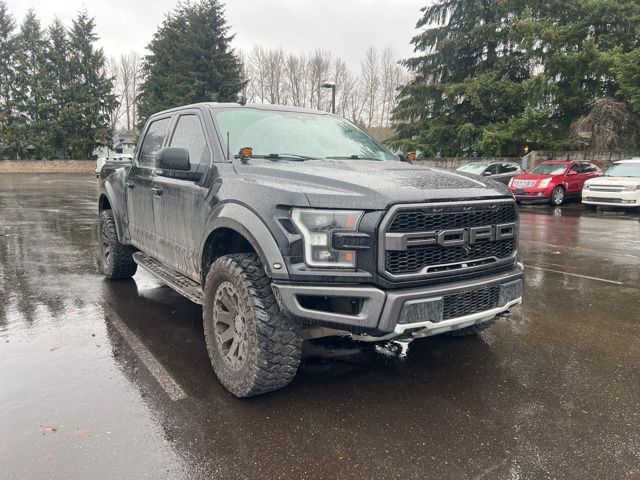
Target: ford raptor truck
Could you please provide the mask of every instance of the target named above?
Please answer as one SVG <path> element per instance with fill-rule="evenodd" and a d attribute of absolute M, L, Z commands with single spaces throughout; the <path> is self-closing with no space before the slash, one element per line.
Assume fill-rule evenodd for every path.
<path fill-rule="evenodd" d="M 142 132 L 132 163 L 108 162 L 101 168 L 99 184 L 99 271 L 110 280 L 131 278 L 139 266 L 203 308 L 204 335 L 213 370 L 225 388 L 239 398 L 260 394 L 286 386 L 297 373 L 303 339 L 347 335 L 362 341 L 408 340 L 444 333 L 456 336 L 475 334 L 485 329 L 523 300 L 523 265 L 518 259 L 518 215 L 515 202 L 505 185 L 480 177 L 416 166 L 402 160 L 351 122 L 329 113 L 283 106 L 201 103 L 151 115 Z"/>

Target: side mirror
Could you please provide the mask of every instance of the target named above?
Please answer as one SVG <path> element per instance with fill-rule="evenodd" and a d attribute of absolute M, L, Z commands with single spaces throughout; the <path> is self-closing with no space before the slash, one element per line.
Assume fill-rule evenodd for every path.
<path fill-rule="evenodd" d="M 483 171 L 481 175 L 484 176 L 492 176 L 492 173 L 487 171 Z"/>
<path fill-rule="evenodd" d="M 410 163 L 415 161 L 417 157 L 417 156 L 416 152 L 408 152 L 406 156 L 406 160 Z"/>
<path fill-rule="evenodd" d="M 155 157 L 155 166 L 160 169 L 167 170 L 189 171 L 190 169 L 189 153 L 185 148 L 175 147 L 165 147 L 156 152 Z"/>
<path fill-rule="evenodd" d="M 574 176 L 578 174 L 578 172 L 572 170 L 567 173 L 567 176 Z"/>

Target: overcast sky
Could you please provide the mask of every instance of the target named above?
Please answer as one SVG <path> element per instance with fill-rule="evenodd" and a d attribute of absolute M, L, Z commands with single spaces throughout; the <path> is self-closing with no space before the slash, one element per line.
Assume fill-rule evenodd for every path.
<path fill-rule="evenodd" d="M 249 51 L 256 44 L 272 47 L 281 46 L 290 52 L 312 51 L 318 48 L 323 48 L 342 58 L 354 68 L 358 68 L 361 59 L 369 45 L 381 48 L 392 46 L 399 58 L 411 57 L 412 51 L 409 41 L 415 32 L 414 27 L 420 15 L 420 10 L 429 0 L 227 0 L 226 5 L 227 19 L 235 35 L 234 47 Z M 86 8 L 91 16 L 95 17 L 100 43 L 107 55 L 118 55 L 134 49 L 142 52 L 166 13 L 176 5 L 176 0 L 7 0 L 9 9 L 20 21 L 29 8 L 33 7 L 43 24 L 47 24 L 57 15 L 67 26 L 80 8 Z"/>

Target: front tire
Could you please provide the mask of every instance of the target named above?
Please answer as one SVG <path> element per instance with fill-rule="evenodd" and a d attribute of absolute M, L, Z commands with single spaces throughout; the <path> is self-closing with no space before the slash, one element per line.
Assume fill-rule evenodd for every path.
<path fill-rule="evenodd" d="M 565 191 L 563 187 L 561 186 L 556 186 L 552 192 L 550 200 L 551 205 L 558 206 L 562 205 L 564 203 L 565 199 Z"/>
<path fill-rule="evenodd" d="M 234 254 L 221 257 L 213 263 L 207 275 L 205 284 L 203 314 L 205 338 L 210 359 L 214 370 L 222 385 L 232 394 L 241 398 L 263 394 L 286 386 L 295 377 L 300 361 L 302 341 L 295 323 L 282 314 L 272 292 L 270 280 L 266 275 L 259 259 L 255 254 Z"/>
<path fill-rule="evenodd" d="M 100 212 L 98 222 L 98 243 L 99 241 L 98 268 L 99 272 L 106 277 L 112 280 L 131 279 L 136 272 L 137 266 L 133 259 L 134 248 L 120 243 L 118 239 L 114 215 L 112 210 L 106 209 Z"/>

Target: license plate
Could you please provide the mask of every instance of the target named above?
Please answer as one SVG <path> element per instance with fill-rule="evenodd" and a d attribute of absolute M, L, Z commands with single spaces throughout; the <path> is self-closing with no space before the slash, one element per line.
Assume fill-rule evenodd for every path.
<path fill-rule="evenodd" d="M 525 193 L 526 192 L 522 189 L 516 189 L 516 192 L 515 190 L 516 195 L 521 195 Z"/>

